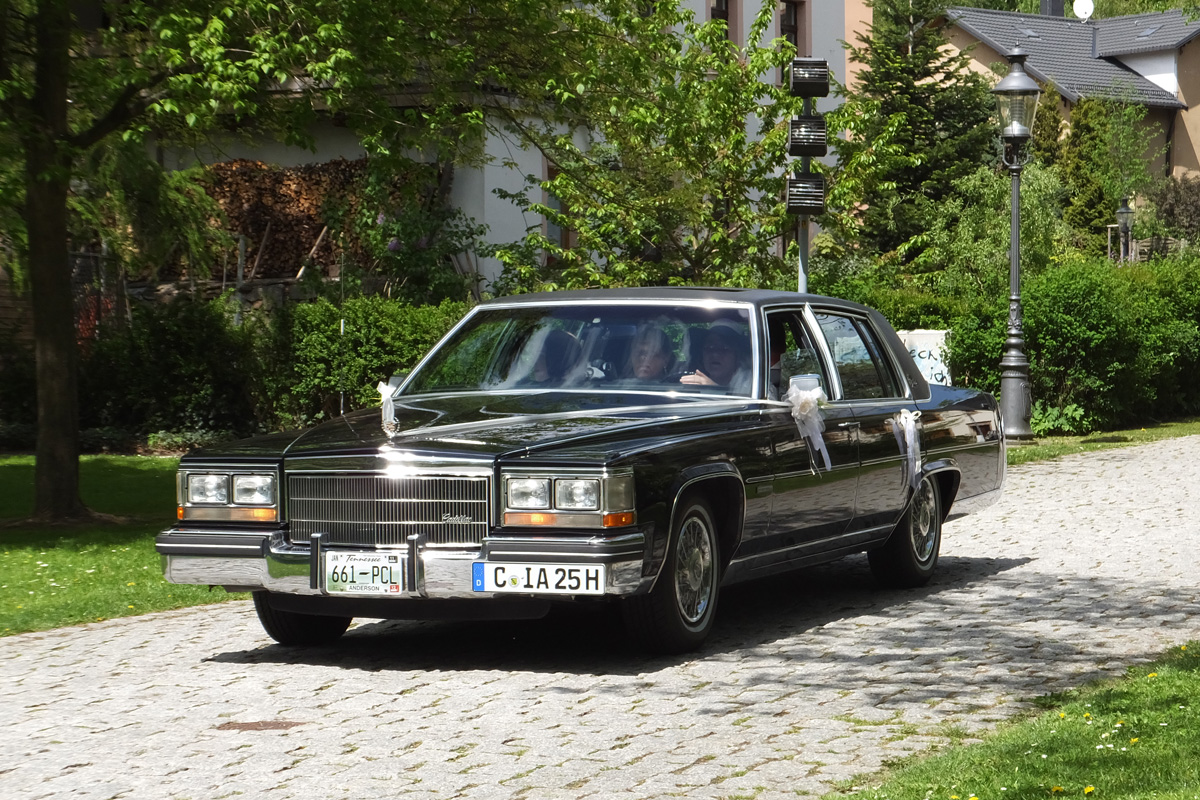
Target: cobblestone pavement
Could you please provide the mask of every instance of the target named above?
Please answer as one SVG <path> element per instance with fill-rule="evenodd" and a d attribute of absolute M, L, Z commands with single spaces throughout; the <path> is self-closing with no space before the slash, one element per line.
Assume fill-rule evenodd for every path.
<path fill-rule="evenodd" d="M 270 797 L 536 798 L 785 797 L 822 793 L 907 754 L 945 742 L 949 729 L 982 730 L 1024 708 L 1030 698 L 1112 674 L 1200 634 L 1196 549 L 1200 510 L 1200 436 L 1014 468 L 1000 505 L 947 525 L 939 574 L 926 590 L 885 592 L 874 589 L 863 557 L 726 591 L 711 643 L 687 657 L 651 658 L 629 649 L 610 614 L 561 614 L 538 622 L 474 624 L 367 622 L 352 629 L 337 647 L 284 650 L 263 635 L 248 602 L 237 602 L 0 639 L 0 796 L 7 798 L 177 798 Z"/>

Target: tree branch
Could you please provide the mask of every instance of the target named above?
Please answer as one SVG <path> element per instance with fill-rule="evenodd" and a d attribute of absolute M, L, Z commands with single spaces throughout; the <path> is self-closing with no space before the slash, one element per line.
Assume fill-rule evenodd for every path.
<path fill-rule="evenodd" d="M 144 93 L 173 77 L 185 74 L 193 74 L 201 70 L 200 65 L 190 65 L 184 68 L 157 73 L 141 84 L 131 84 L 125 87 L 106 113 L 95 121 L 89 128 L 69 136 L 67 140 L 71 145 L 83 149 L 89 148 L 143 113 L 159 97 L 155 96 L 144 96 Z"/>

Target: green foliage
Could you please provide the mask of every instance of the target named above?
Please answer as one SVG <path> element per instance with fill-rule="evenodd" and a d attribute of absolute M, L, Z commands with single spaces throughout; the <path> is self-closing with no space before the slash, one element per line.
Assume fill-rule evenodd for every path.
<path fill-rule="evenodd" d="M 115 327 L 105 332 L 85 356 L 81 371 L 81 420 L 84 427 L 112 426 L 144 433 L 160 429 L 226 431 L 247 435 L 265 421 L 255 416 L 258 405 L 246 377 L 254 373 L 250 329 L 231 325 L 231 313 L 225 303 L 182 299 L 170 304 L 135 308 L 133 322 L 127 327 Z"/>
<path fill-rule="evenodd" d="M 925 248 L 909 267 L 915 280 L 935 293 L 965 299 L 1005 296 L 1009 287 L 1012 183 L 1009 171 L 982 167 L 954 183 L 954 193 L 939 203 L 924 201 L 918 203 L 927 231 L 918 238 Z M 1066 193 L 1055 171 L 1033 162 L 1022 171 L 1020 197 L 1020 251 L 1022 274 L 1027 277 L 1038 275 L 1064 256 L 1075 238 L 1060 216 Z"/>
<path fill-rule="evenodd" d="M 988 82 L 969 68 L 969 54 L 948 52 L 942 27 L 932 24 L 944 14 L 946 4 L 938 0 L 867 0 L 874 13 L 867 35 L 859 34 L 858 45 L 847 45 L 851 61 L 863 65 L 853 90 L 842 90 L 849 101 L 878 103 L 879 114 L 866 118 L 854 136 L 832 139 L 833 149 L 841 163 L 851 163 L 866 149 L 884 150 L 899 146 L 891 155 L 881 157 L 873 178 L 853 202 L 838 204 L 843 208 L 861 208 L 863 242 L 874 251 L 884 253 L 897 250 L 921 233 L 923 220 L 913 201 L 921 196 L 936 204 L 952 193 L 953 182 L 993 159 L 997 131 L 991 120 L 993 105 Z M 902 115 L 903 124 L 897 124 L 897 115 Z"/>
<path fill-rule="evenodd" d="M 36 386 L 35 361 L 32 347 L 18 340 L 13 330 L 0 328 L 0 423 L 34 423 L 36 419 Z"/>
<path fill-rule="evenodd" d="M 221 208 L 204 190 L 205 173 L 200 167 L 170 172 L 151 159 L 145 144 L 132 138 L 92 150 L 81 162 L 78 179 L 69 199 L 72 216 L 71 225 L 77 242 L 101 241 L 109 254 L 127 273 L 154 276 L 164 265 L 181 263 L 192 276 L 206 276 L 234 241 L 220 226 Z"/>
<path fill-rule="evenodd" d="M 774 21 L 775 6 L 764 3 L 754 20 L 744 49 L 729 43 L 723 22 L 700 25 L 678 3 L 601 3 L 603 14 L 575 17 L 588 43 L 578 62 L 568 73 L 547 80 L 546 89 L 559 104 L 559 112 L 544 122 L 510 114 L 508 124 L 514 132 L 543 153 L 557 172 L 548 180 L 528 175 L 524 191 L 504 194 L 522 209 L 547 218 L 549 227 L 533 226 L 522 240 L 499 247 L 494 253 L 507 267 L 498 288 L 501 293 L 544 288 L 631 285 L 694 284 L 756 286 L 785 282 L 793 269 L 777 256 L 779 239 L 795 229 L 780 201 L 788 118 L 799 109 L 800 101 L 761 76 L 776 74 L 793 54 L 778 42 L 762 45 Z"/>
<path fill-rule="evenodd" d="M 300 306 L 294 312 L 290 371 L 286 380 L 290 391 L 280 399 L 279 416 L 287 422 L 300 425 L 337 415 L 341 409 L 344 395 L 345 411 L 378 403 L 377 383 L 399 373 L 411 370 L 419 360 L 469 309 L 464 302 L 444 301 L 439 306 L 408 306 L 379 297 L 361 297 L 346 300 L 340 308 L 326 300 Z"/>
<path fill-rule="evenodd" d="M 1129 269 L 1118 269 L 1109 260 L 1074 257 L 1026 282 L 1023 287 L 1025 352 L 1029 357 L 1035 433 L 1081 433 L 1192 412 L 1200 401 L 1200 313 L 1199 294 L 1189 286 L 1200 277 L 1200 262 L 1173 260 L 1151 262 Z M 1006 337 L 1007 305 L 1002 295 L 980 304 L 952 323 L 947 359 L 956 383 L 999 392 L 999 361 Z"/>
<path fill-rule="evenodd" d="M 1189 176 L 1181 178 L 1170 178 L 1162 182 L 1150 195 L 1158 220 L 1163 224 L 1166 234 L 1200 243 L 1200 178 Z"/>
<path fill-rule="evenodd" d="M 1065 182 L 1070 190 L 1069 199 L 1064 211 L 1064 218 L 1070 225 L 1088 236 L 1088 250 L 1093 253 L 1104 252 L 1106 226 L 1115 222 L 1115 212 L 1122 198 L 1132 198 L 1155 184 L 1148 167 L 1156 156 L 1151 144 L 1157 131 L 1156 126 L 1144 124 L 1145 107 L 1132 104 L 1084 97 L 1072 109 L 1071 129 L 1061 161 Z"/>
<path fill-rule="evenodd" d="M 1052 84 L 1046 86 L 1039 102 L 1033 127 L 1030 145 L 1034 159 L 1045 167 L 1052 167 L 1061 160 L 1065 143 L 1063 137 L 1063 130 L 1066 123 L 1060 113 L 1061 96 Z"/>
<path fill-rule="evenodd" d="M 395 299 L 410 303 L 439 302 L 447 299 L 462 300 L 479 278 L 469 263 L 486 228 L 473 223 L 458 209 L 447 206 L 450 168 L 438 172 L 430 167 L 392 159 L 371 159 L 357 202 L 357 213 L 342 225 L 365 247 L 370 262 L 365 267 L 389 277 L 386 293 Z"/>

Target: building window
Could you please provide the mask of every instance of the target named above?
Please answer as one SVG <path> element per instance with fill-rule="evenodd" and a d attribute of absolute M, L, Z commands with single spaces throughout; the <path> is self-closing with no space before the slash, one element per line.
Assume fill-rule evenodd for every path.
<path fill-rule="evenodd" d="M 811 57 L 807 17 L 808 5 L 804 0 L 783 0 L 780 5 L 779 30 L 779 36 L 791 43 L 795 48 L 797 57 Z M 786 86 L 788 79 L 788 67 L 781 68 L 780 77 L 780 83 Z"/>
<path fill-rule="evenodd" d="M 546 236 L 552 242 L 558 245 L 564 250 L 572 249 L 576 243 L 576 233 L 570 229 L 560 226 L 550 218 L 546 218 Z M 551 209 L 558 212 L 564 211 L 565 207 L 562 201 L 550 192 L 545 191 L 545 205 Z M 552 181 L 561 173 L 554 165 L 547 165 L 547 180 Z"/>
<path fill-rule="evenodd" d="M 711 0 L 710 11 L 710 19 L 724 21 L 726 30 L 726 38 L 735 42 L 732 30 L 734 20 L 731 8 L 733 0 Z"/>

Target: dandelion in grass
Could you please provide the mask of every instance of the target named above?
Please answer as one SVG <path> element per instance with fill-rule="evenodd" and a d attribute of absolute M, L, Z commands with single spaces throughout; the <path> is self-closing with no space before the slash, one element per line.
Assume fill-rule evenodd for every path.
<path fill-rule="evenodd" d="M 1130 743 L 1137 743 L 1139 740 L 1139 738 L 1135 737 L 1130 739 Z"/>
<path fill-rule="evenodd" d="M 1084 792 L 1085 795 L 1091 794 L 1095 792 L 1095 788 L 1093 786 L 1089 785 L 1090 786 L 1085 787 Z"/>
<path fill-rule="evenodd" d="M 1158 676 L 1158 673 L 1154 672 L 1147 674 L 1148 679 L 1149 678 L 1154 678 Z"/>

